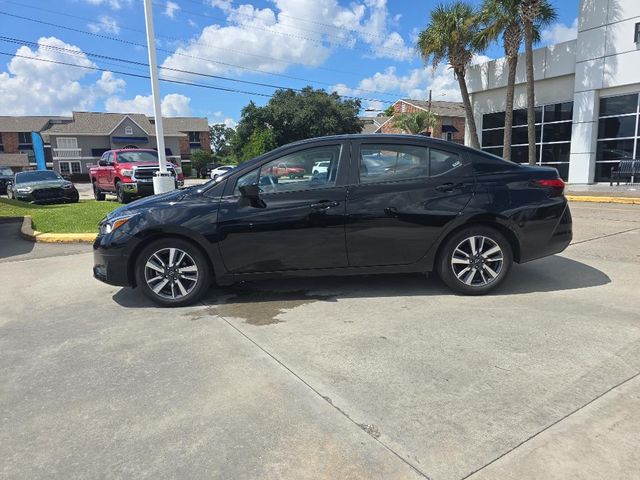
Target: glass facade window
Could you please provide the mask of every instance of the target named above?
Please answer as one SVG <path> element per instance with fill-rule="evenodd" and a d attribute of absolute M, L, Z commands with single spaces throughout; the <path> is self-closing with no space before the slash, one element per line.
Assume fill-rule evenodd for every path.
<path fill-rule="evenodd" d="M 640 154 L 639 148 L 640 132 L 640 94 L 629 94 L 612 97 L 600 98 L 600 117 L 598 125 L 598 137 L 596 155 L 595 182 L 606 182 L 610 180 L 611 169 L 624 159 L 638 159 Z"/>
<path fill-rule="evenodd" d="M 536 107 L 536 154 L 537 164 L 544 164 L 556 168 L 564 179 L 568 179 L 570 145 L 572 130 L 573 102 L 562 102 L 564 103 L 553 104 Z M 497 112 L 483 115 L 482 132 L 482 150 L 502 157 L 504 133 L 504 112 Z M 526 109 L 518 109 L 513 112 L 514 119 L 512 131 L 512 161 L 519 163 L 528 163 L 528 146 L 527 113 Z"/>

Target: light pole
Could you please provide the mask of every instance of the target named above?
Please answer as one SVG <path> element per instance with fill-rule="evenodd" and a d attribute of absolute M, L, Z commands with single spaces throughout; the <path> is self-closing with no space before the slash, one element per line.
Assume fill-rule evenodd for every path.
<path fill-rule="evenodd" d="M 173 177 L 167 170 L 162 117 L 157 64 L 152 6 L 151 0 L 144 0 L 144 7 L 146 31 L 151 84 L 152 95 L 154 111 L 157 146 L 159 166 L 159 170 L 153 178 L 154 193 L 157 194 L 172 191 L 175 187 L 175 181 Z"/>

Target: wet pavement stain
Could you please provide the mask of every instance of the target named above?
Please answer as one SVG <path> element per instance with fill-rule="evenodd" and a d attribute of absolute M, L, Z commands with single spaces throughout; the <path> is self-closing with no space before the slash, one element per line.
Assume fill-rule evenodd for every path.
<path fill-rule="evenodd" d="M 262 326 L 276 324 L 282 322 L 276 317 L 288 310 L 318 301 L 336 301 L 335 295 L 314 294 L 304 290 L 284 291 L 272 291 L 251 289 L 244 287 L 235 287 L 222 290 L 214 298 L 210 297 L 205 302 L 209 305 L 205 311 L 190 312 L 183 315 L 193 321 L 211 315 L 219 315 L 225 317 L 243 318 L 249 325 Z"/>

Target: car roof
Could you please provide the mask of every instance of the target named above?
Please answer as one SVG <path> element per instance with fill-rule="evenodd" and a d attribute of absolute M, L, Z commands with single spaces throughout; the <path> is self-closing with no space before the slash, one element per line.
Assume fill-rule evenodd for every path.
<path fill-rule="evenodd" d="M 115 152 L 153 152 L 157 153 L 157 151 L 153 149 L 134 149 L 132 148 L 128 149 L 125 148 L 121 149 L 113 149 L 108 151 Z"/>

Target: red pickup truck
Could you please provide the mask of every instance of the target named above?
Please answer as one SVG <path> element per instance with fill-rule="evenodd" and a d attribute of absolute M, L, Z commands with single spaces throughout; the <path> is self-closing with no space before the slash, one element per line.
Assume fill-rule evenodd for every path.
<path fill-rule="evenodd" d="M 155 172 L 159 170 L 158 157 L 157 151 L 150 149 L 119 149 L 106 151 L 102 156 L 97 165 L 90 168 L 90 176 L 93 187 L 94 198 L 99 201 L 105 200 L 105 193 L 114 193 L 120 203 L 127 203 L 134 197 L 152 195 L 154 191 L 153 186 L 153 179 Z M 167 168 L 174 177 L 176 182 L 176 188 L 184 184 L 184 178 L 181 168 L 168 161 Z"/>

